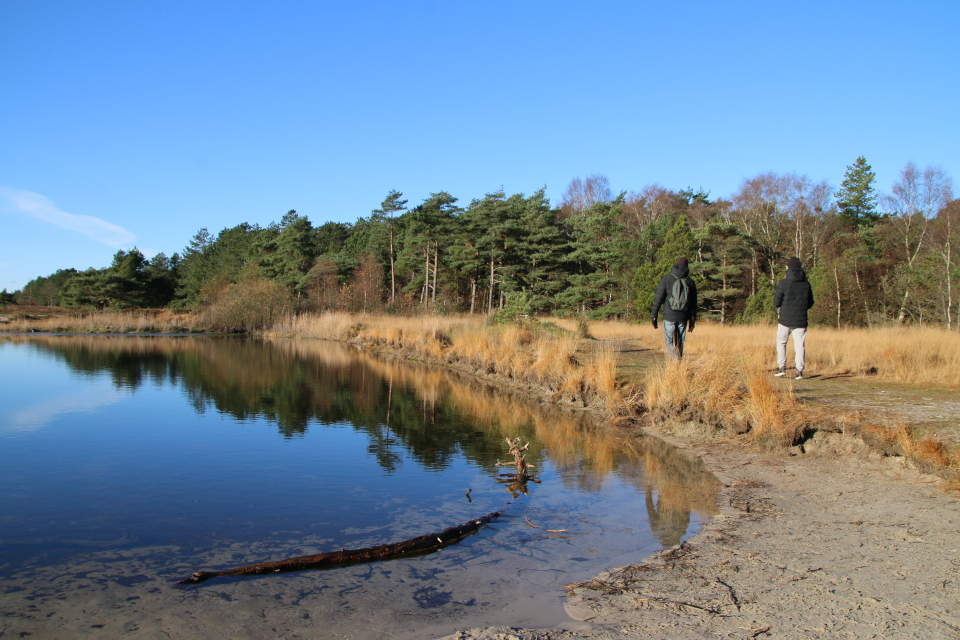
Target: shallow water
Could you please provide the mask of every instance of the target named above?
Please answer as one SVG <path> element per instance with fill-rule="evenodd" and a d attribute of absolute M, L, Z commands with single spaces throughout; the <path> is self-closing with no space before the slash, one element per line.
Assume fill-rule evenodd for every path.
<path fill-rule="evenodd" d="M 445 372 L 385 361 L 336 343 L 317 341 L 262 341 L 212 337 L 14 336 L 0 338 L 0 380 L 6 399 L 0 413 L 0 635 L 46 637 L 309 637 L 314 638 L 433 637 L 478 624 L 551 626 L 564 623 L 564 586 L 637 559 L 692 534 L 711 509 L 715 482 L 694 463 L 652 439 L 628 454 L 599 427 L 574 414 L 549 410 Z M 459 543 L 425 556 L 342 568 L 257 577 L 219 578 L 192 587 L 173 584 L 191 573 L 315 553 L 395 542 L 451 526 L 502 508 L 504 516 Z M 505 437 L 522 437 L 539 483 L 528 483 L 526 494 L 498 481 L 508 457 Z"/>

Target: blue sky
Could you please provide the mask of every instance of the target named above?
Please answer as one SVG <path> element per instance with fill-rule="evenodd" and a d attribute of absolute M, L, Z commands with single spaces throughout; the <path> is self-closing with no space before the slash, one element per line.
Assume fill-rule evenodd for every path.
<path fill-rule="evenodd" d="M 244 222 L 268 225 L 293 208 L 316 224 L 367 217 L 391 189 L 402 191 L 412 206 L 443 189 L 466 203 L 498 189 L 527 195 L 542 187 L 556 204 L 572 178 L 603 173 L 616 193 L 658 184 L 670 189 L 703 187 L 714 197 L 729 197 L 745 179 L 764 172 L 797 173 L 839 186 L 847 165 L 863 154 L 877 174 L 877 191 L 887 192 L 907 162 L 940 166 L 957 181 L 960 173 L 960 2 L 715 2 L 418 1 L 399 2 L 0 0 L 0 287 L 11 291 L 61 268 L 105 267 L 117 250 L 136 246 L 147 255 L 179 252 L 202 226 L 213 232 Z"/>

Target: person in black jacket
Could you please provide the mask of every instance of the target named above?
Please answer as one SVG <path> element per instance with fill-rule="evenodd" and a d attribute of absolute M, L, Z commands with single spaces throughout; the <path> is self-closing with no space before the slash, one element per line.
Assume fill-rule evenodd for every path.
<path fill-rule="evenodd" d="M 786 263 L 786 276 L 777 285 L 774 297 L 774 304 L 778 312 L 777 351 L 778 371 L 775 375 L 782 378 L 786 373 L 786 344 L 792 333 L 795 352 L 796 380 L 802 380 L 805 363 L 805 339 L 808 323 L 807 312 L 814 304 L 812 289 L 801 266 L 799 258 L 791 256 Z"/>
<path fill-rule="evenodd" d="M 659 311 L 663 306 L 663 328 L 668 357 L 672 360 L 682 359 L 686 332 L 693 332 L 697 317 L 697 293 L 695 283 L 689 276 L 688 261 L 686 257 L 680 257 L 669 273 L 661 279 L 655 294 L 651 319 L 652 325 L 656 330 Z"/>

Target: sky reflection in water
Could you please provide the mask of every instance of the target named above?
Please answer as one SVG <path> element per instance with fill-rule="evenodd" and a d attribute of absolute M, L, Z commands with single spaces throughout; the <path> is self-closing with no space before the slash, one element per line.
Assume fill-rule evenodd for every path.
<path fill-rule="evenodd" d="M 339 580 L 362 592 L 336 608 L 334 627 L 354 628 L 356 598 L 382 597 L 410 629 L 449 625 L 469 610 L 499 611 L 523 618 L 522 592 L 553 603 L 531 621 L 554 625 L 562 615 L 562 586 L 676 543 L 712 510 L 716 484 L 693 463 L 653 440 L 628 455 L 596 426 L 559 411 L 550 411 L 442 371 L 393 364 L 335 343 L 200 337 L 45 336 L 0 338 L 0 380 L 8 399 L 0 408 L 0 611 L 13 612 L 44 595 L 83 601 L 76 586 L 51 587 L 63 575 L 89 576 L 90 567 L 112 567 L 102 583 L 149 591 L 199 569 L 214 569 L 298 555 L 393 542 L 444 528 L 508 506 L 504 519 L 460 544 L 425 558 L 369 567 L 263 578 L 273 591 L 322 589 Z M 542 483 L 530 485 L 531 494 L 515 501 L 496 480 L 507 457 L 505 436 L 531 442 L 528 457 Z M 248 579 L 221 579 L 219 587 L 238 599 L 253 583 Z M 25 619 L 23 631 L 39 630 Z M 155 595 L 157 606 L 174 606 Z"/>

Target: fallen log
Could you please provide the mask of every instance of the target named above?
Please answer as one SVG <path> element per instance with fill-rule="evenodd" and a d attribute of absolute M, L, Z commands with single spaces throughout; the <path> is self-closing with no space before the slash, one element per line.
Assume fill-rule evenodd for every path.
<path fill-rule="evenodd" d="M 496 511 L 463 524 L 400 542 L 353 550 L 343 550 L 293 558 L 277 561 L 252 564 L 219 571 L 201 571 L 193 573 L 190 577 L 177 581 L 177 584 L 196 584 L 215 577 L 243 575 L 258 575 L 312 569 L 320 569 L 376 561 L 394 559 L 400 557 L 431 552 L 459 541 L 501 515 L 502 511 Z"/>

